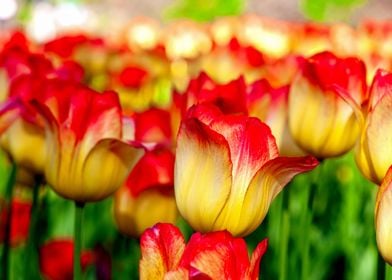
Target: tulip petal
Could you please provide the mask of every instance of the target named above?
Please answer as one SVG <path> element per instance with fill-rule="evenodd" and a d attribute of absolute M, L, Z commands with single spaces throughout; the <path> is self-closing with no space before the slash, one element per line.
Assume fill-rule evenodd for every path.
<path fill-rule="evenodd" d="M 368 125 L 364 142 L 364 149 L 366 149 L 366 145 L 367 143 L 369 165 L 372 165 L 375 174 L 371 174 L 373 178 L 376 178 L 375 182 L 380 182 L 385 175 L 389 167 L 392 163 L 392 146 L 390 145 L 392 142 L 392 120 L 391 116 L 392 104 L 392 91 L 391 94 L 387 94 L 381 99 L 379 101 L 377 105 L 374 109 L 368 116 Z"/>
<path fill-rule="evenodd" d="M 253 178 L 247 190 L 243 205 L 239 212 L 240 217 L 238 226 L 232 230 L 233 235 L 238 235 L 242 236 L 250 233 L 258 227 L 263 220 L 268 211 L 270 205 L 272 201 L 292 178 L 296 175 L 303 172 L 310 171 L 318 165 L 318 161 L 313 157 L 309 156 L 307 157 L 279 157 L 272 160 L 262 167 Z M 241 226 L 242 224 L 247 226 Z"/>
<path fill-rule="evenodd" d="M 243 279 L 249 268 L 249 260 L 247 248 L 245 241 L 241 238 L 235 238 L 227 231 L 220 231 L 216 232 L 211 232 L 203 235 L 199 233 L 193 234 L 184 252 L 184 254 L 179 267 L 186 267 L 190 272 L 191 278 L 196 276 L 199 277 L 204 276 L 204 278 L 196 278 L 199 279 L 205 279 L 207 276 L 211 279 Z"/>
<path fill-rule="evenodd" d="M 169 112 L 164 110 L 155 108 L 151 108 L 151 109 L 134 115 L 135 129 L 135 140 L 143 142 L 156 142 L 165 143 L 171 140 L 172 133 L 170 123 L 170 116 Z"/>
<path fill-rule="evenodd" d="M 146 230 L 141 237 L 140 243 L 141 249 L 141 255 L 142 255 L 139 266 L 140 278 L 141 280 L 148 279 L 164 279 L 165 274 L 168 272 L 177 270 L 180 260 L 185 248 L 185 241 L 180 231 L 174 226 L 170 224 L 158 224 L 153 227 Z M 177 278 L 168 278 L 171 279 L 179 279 Z"/>
<path fill-rule="evenodd" d="M 231 175 L 232 165 L 230 158 L 230 153 L 228 144 L 223 136 L 212 130 L 208 126 L 193 118 L 189 118 L 183 122 L 178 135 L 175 165 L 175 194 L 178 207 L 180 212 L 191 225 L 191 226 L 200 231 L 210 231 L 214 221 L 221 211 L 230 193 L 232 179 Z M 202 208 L 195 202 L 195 199 L 204 204 Z"/>
<path fill-rule="evenodd" d="M 20 116 L 21 107 L 20 109 L 20 103 L 17 101 L 11 101 L 3 104 L 0 108 L 0 135 Z"/>
<path fill-rule="evenodd" d="M 268 126 L 264 124 L 256 118 L 252 118 L 237 116 L 228 116 L 223 119 L 215 121 L 211 125 L 216 131 L 221 131 L 229 143 L 231 155 L 231 159 L 233 163 L 233 182 L 230 196 L 226 204 L 224 209 L 216 221 L 214 228 L 216 230 L 228 229 L 232 234 L 237 235 L 238 231 L 237 227 L 242 223 L 240 215 L 247 189 L 253 177 L 260 168 L 269 160 L 278 156 L 278 150 L 274 139 Z"/>
<path fill-rule="evenodd" d="M 392 73 L 389 72 L 384 70 L 378 69 L 373 79 L 373 81 L 370 90 L 369 107 L 369 111 L 373 110 L 376 106 L 377 104 L 383 96 L 392 92 Z"/>
<path fill-rule="evenodd" d="M 375 210 L 376 237 L 378 249 L 380 253 L 383 257 L 385 261 L 392 265 L 392 205 L 392 167 L 390 167 L 378 191 Z"/>
<path fill-rule="evenodd" d="M 81 202 L 85 198 L 89 198 L 89 201 L 100 200 L 108 196 L 121 186 L 124 182 L 129 172 L 143 154 L 144 150 L 139 147 L 135 147 L 116 139 L 104 139 L 99 141 L 89 153 L 84 162 L 82 174 L 84 184 L 81 190 Z M 106 168 L 102 168 L 103 162 L 106 166 Z M 101 176 L 97 176 L 98 173 Z"/>
<path fill-rule="evenodd" d="M 249 279 L 258 279 L 260 272 L 260 262 L 267 249 L 268 245 L 268 239 L 265 239 L 259 243 L 256 248 L 252 254 L 250 262 L 250 265 L 248 270 L 247 273 Z"/>

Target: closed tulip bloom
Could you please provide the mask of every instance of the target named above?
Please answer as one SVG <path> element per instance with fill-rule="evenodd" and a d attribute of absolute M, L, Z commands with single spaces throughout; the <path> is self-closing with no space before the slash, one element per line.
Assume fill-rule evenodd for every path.
<path fill-rule="evenodd" d="M 356 150 L 356 161 L 359 168 L 368 179 L 378 184 L 380 184 L 388 169 L 392 162 L 392 118 L 391 114 L 392 98 L 392 73 L 380 70 L 376 74 L 370 89 L 370 94 L 365 123 L 359 143 Z"/>
<path fill-rule="evenodd" d="M 366 71 L 364 63 L 356 58 L 339 58 L 327 51 L 313 56 L 304 63 L 292 84 L 289 95 L 289 127 L 294 139 L 303 150 L 319 158 L 325 158 L 339 156 L 350 150 L 354 145 L 360 133 L 360 123 L 356 111 L 367 98 L 366 81 Z"/>
<path fill-rule="evenodd" d="M 272 201 L 284 187 L 296 174 L 310 170 L 317 166 L 317 160 L 312 157 L 279 157 L 278 149 L 269 127 L 256 118 L 237 115 L 224 115 L 215 107 L 201 104 L 190 109 L 187 119 L 184 119 L 178 134 L 175 167 L 175 194 L 178 207 L 181 214 L 196 231 L 206 232 L 220 230 L 227 230 L 237 237 L 249 234 L 257 228 L 263 220 Z"/>
<path fill-rule="evenodd" d="M 174 161 L 174 155 L 168 149 L 162 148 L 157 148 L 151 151 L 147 151 L 135 166 L 128 177 L 125 183 L 115 194 L 113 207 L 116 224 L 120 232 L 127 235 L 139 237 L 143 231 L 159 222 L 175 223 L 178 217 L 178 213 L 173 191 Z"/>
<path fill-rule="evenodd" d="M 381 255 L 385 261 L 392 265 L 392 217 L 391 213 L 392 209 L 392 167 L 390 167 L 378 190 L 375 211 L 375 215 L 376 237 L 378 249 Z"/>
<path fill-rule="evenodd" d="M 139 159 L 142 153 L 142 149 L 135 148 L 133 144 L 122 141 L 122 117 L 118 97 L 115 92 L 105 92 L 101 94 L 79 84 L 58 80 L 48 80 L 43 95 L 46 101 L 34 100 L 33 105 L 45 120 L 46 124 L 45 129 L 46 135 L 47 157 L 45 163 L 45 176 L 47 181 L 58 194 L 66 198 L 81 202 L 97 201 L 105 198 L 115 192 L 125 180 L 135 162 Z"/>
<path fill-rule="evenodd" d="M 147 229 L 143 234 L 141 238 L 141 251 L 142 257 L 139 265 L 140 279 L 153 279 L 157 280 L 164 279 L 207 279 L 222 280 L 226 279 L 251 280 L 259 279 L 259 268 L 261 259 L 266 251 L 267 247 L 267 241 L 266 239 L 259 243 L 249 259 L 246 243 L 242 238 L 234 238 L 228 231 L 222 231 L 204 234 L 194 233 L 187 244 L 178 228 L 170 224 L 158 224 L 151 228 Z"/>

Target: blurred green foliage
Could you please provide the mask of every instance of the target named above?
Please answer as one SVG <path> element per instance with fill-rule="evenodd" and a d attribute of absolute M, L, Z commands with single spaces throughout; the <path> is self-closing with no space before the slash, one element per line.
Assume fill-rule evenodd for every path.
<path fill-rule="evenodd" d="M 168 7 L 164 14 L 165 19 L 170 19 L 185 18 L 192 19 L 198 21 L 209 21 L 221 16 L 237 15 L 243 12 L 245 7 L 246 1 L 244 0 L 176 0 L 172 5 Z"/>
<path fill-rule="evenodd" d="M 350 15 L 355 8 L 366 3 L 368 0 L 301 0 L 301 9 L 306 17 L 313 20 L 320 21 L 329 21 L 344 20 L 348 21 L 350 19 Z"/>

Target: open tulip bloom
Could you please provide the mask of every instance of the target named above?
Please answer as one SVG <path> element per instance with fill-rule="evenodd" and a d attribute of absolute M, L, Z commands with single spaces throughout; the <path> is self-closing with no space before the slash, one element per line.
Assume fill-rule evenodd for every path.
<path fill-rule="evenodd" d="M 175 167 L 175 194 L 178 207 L 181 214 L 195 230 L 203 232 L 222 230 L 227 230 L 237 237 L 249 234 L 257 228 L 263 220 L 272 201 L 289 181 L 297 174 L 311 170 L 317 166 L 318 162 L 314 157 L 280 157 L 275 140 L 268 126 L 255 118 L 239 115 L 225 115 L 214 106 L 205 104 L 200 104 L 191 108 L 187 117 L 183 121 L 178 134 Z"/>
<path fill-rule="evenodd" d="M 234 238 L 228 231 L 222 231 L 203 234 L 197 232 L 192 235 L 187 245 L 184 238 L 178 228 L 170 224 L 158 224 L 153 227 L 146 230 L 141 237 L 141 250 L 142 256 L 139 267 L 140 271 L 140 279 L 153 279 L 157 280 L 170 279 L 210 279 L 219 280 L 224 279 L 255 280 L 259 278 L 259 268 L 261 259 L 267 249 L 267 239 L 260 242 L 253 253 L 250 260 L 248 254 L 246 243 L 242 238 Z"/>

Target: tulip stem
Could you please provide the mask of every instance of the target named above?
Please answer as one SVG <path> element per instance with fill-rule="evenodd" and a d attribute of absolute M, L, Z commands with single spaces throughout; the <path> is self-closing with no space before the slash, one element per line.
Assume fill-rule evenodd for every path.
<path fill-rule="evenodd" d="M 302 226 L 303 234 L 301 256 L 301 279 L 309 279 L 309 255 L 311 239 L 311 226 L 313 218 L 313 203 L 314 197 L 318 183 L 318 180 L 320 180 L 322 172 L 322 162 L 320 162 L 319 166 L 314 170 L 312 174 L 311 184 L 305 187 L 304 196 L 304 208 L 303 206 L 304 211 L 302 217 L 302 223 L 301 221 Z"/>
<path fill-rule="evenodd" d="M 7 183 L 5 193 L 5 209 L 7 210 L 5 227 L 3 252 L 2 255 L 2 275 L 1 279 L 7 280 L 9 277 L 8 273 L 9 267 L 9 257 L 10 243 L 12 208 L 12 199 L 13 191 L 16 179 L 17 166 L 13 161 L 10 170 L 10 174 Z"/>
<path fill-rule="evenodd" d="M 36 243 L 36 236 L 39 217 L 39 190 L 42 183 L 42 177 L 36 177 L 35 184 L 33 188 L 33 192 L 31 213 L 31 218 L 29 228 L 29 233 L 26 248 L 25 259 L 30 261 L 27 262 L 28 269 L 25 269 L 25 279 L 32 278 L 32 273 L 34 279 L 37 274 L 38 260 L 36 252 L 37 252 Z"/>
<path fill-rule="evenodd" d="M 386 261 L 385 264 L 385 278 L 383 279 L 388 280 L 392 280 L 392 268 Z"/>
<path fill-rule="evenodd" d="M 74 231 L 74 257 L 73 261 L 74 269 L 74 279 L 77 280 L 81 280 L 82 278 L 82 272 L 80 259 L 82 243 L 82 222 L 84 205 L 86 204 L 79 202 L 75 202 L 75 210 Z"/>
<path fill-rule="evenodd" d="M 284 209 L 283 211 L 282 220 L 282 224 L 280 236 L 280 257 L 279 262 L 280 260 L 279 280 L 283 280 L 287 279 L 287 272 L 288 244 L 289 240 L 290 222 L 290 214 L 288 209 Z"/>

